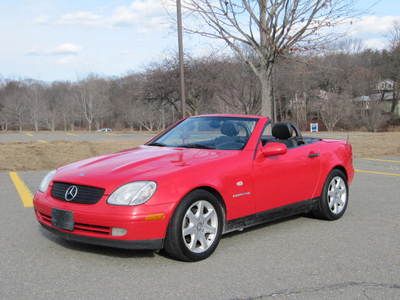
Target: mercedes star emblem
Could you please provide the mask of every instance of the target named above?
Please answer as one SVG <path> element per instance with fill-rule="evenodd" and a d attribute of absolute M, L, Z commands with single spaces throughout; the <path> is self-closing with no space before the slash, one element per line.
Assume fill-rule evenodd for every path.
<path fill-rule="evenodd" d="M 78 192 L 78 187 L 74 185 L 71 186 L 66 190 L 65 195 L 65 200 L 68 201 L 72 201 L 76 196 Z"/>

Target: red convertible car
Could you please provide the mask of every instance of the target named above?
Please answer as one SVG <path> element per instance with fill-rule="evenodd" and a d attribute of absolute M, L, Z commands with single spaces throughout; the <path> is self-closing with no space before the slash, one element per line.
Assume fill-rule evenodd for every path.
<path fill-rule="evenodd" d="M 266 117 L 243 115 L 203 115 L 186 118 L 180 121 L 145 144 L 133 149 L 76 162 L 53 171 L 46 175 L 34 197 L 34 206 L 37 219 L 45 228 L 66 239 L 99 245 L 132 249 L 164 249 L 172 257 L 186 261 L 197 261 L 210 256 L 216 248 L 223 234 L 232 231 L 295 214 L 310 213 L 322 219 L 335 220 L 342 217 L 348 204 L 348 186 L 353 179 L 352 146 L 345 141 L 303 137 L 295 125 L 288 123 L 273 123 Z"/>

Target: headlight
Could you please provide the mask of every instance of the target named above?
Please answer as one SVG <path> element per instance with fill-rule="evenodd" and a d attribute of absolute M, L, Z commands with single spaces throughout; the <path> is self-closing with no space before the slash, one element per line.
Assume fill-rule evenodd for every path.
<path fill-rule="evenodd" d="M 108 204 L 119 205 L 139 205 L 144 203 L 148 201 L 152 197 L 156 190 L 157 184 L 152 181 L 138 181 L 129 183 L 120 187 L 110 195 L 107 201 Z"/>
<path fill-rule="evenodd" d="M 39 186 L 39 191 L 44 193 L 45 192 L 46 192 L 49 185 L 53 178 L 56 173 L 56 170 L 52 170 L 54 171 L 50 171 L 42 180 Z"/>

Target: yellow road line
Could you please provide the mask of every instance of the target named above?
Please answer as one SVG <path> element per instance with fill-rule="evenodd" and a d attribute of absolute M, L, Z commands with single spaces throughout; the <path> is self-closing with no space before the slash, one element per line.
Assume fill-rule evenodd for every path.
<path fill-rule="evenodd" d="M 29 133 L 23 133 L 28 136 L 33 137 L 33 134 Z"/>
<path fill-rule="evenodd" d="M 47 141 L 40 139 L 37 141 L 43 143 L 49 143 Z"/>
<path fill-rule="evenodd" d="M 384 159 L 368 158 L 362 158 L 360 159 L 372 161 L 384 162 L 395 163 L 399 163 L 400 165 L 400 160 L 396 160 Z"/>
<path fill-rule="evenodd" d="M 356 169 L 355 172 L 359 173 L 363 173 L 379 175 L 392 176 L 400 177 L 400 174 L 398 173 L 393 173 L 377 171 L 369 170 L 364 170 Z"/>
<path fill-rule="evenodd" d="M 9 172 L 9 174 L 10 178 L 14 185 L 23 203 L 24 207 L 32 207 L 33 205 L 33 196 L 31 192 L 24 182 L 19 176 L 16 172 Z"/>
<path fill-rule="evenodd" d="M 79 136 L 77 134 L 71 133 L 66 133 L 66 135 L 73 136 Z"/>

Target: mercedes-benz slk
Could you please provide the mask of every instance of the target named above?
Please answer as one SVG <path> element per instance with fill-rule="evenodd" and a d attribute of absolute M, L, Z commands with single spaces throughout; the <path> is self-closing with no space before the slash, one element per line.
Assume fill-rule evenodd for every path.
<path fill-rule="evenodd" d="M 212 254 L 224 233 L 291 215 L 308 213 L 323 219 L 335 220 L 343 216 L 348 204 L 349 186 L 354 176 L 351 145 L 345 141 L 304 137 L 295 125 L 287 122 L 273 124 L 268 117 L 243 115 L 201 115 L 181 120 L 143 145 L 138 147 L 73 163 L 50 172 L 46 175 L 34 197 L 34 206 L 37 219 L 43 227 L 66 239 L 99 245 L 132 249 L 164 249 L 172 257 L 186 261 L 202 260 Z"/>

